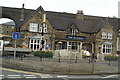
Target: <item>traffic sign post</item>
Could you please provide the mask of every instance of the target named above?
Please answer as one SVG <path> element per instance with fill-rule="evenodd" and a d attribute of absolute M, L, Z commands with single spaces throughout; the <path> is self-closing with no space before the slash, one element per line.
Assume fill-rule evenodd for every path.
<path fill-rule="evenodd" d="M 16 39 L 20 39 L 20 33 L 18 32 L 13 32 L 12 35 L 12 39 L 15 39 L 15 43 L 14 56 L 14 60 L 16 57 Z"/>

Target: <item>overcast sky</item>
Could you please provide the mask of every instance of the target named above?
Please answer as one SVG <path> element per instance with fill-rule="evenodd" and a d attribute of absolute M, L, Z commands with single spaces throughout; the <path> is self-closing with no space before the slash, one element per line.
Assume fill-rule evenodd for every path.
<path fill-rule="evenodd" d="M 98 16 L 109 17 L 107 16 L 111 17 L 115 16 L 118 17 L 118 3 L 120 0 L 0 0 L 0 6 L 12 7 L 21 8 L 23 3 L 25 4 L 25 8 L 30 9 L 35 9 L 39 7 L 40 6 L 42 6 L 45 11 L 53 11 L 60 12 L 75 13 L 78 11 L 76 10 L 83 10 L 84 14 L 87 15 Z"/>

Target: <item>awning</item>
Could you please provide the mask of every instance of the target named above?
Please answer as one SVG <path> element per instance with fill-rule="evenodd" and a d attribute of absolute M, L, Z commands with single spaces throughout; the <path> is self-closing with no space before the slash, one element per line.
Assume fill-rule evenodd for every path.
<path fill-rule="evenodd" d="M 0 37 L 13 37 L 9 35 L 6 35 L 0 34 Z"/>

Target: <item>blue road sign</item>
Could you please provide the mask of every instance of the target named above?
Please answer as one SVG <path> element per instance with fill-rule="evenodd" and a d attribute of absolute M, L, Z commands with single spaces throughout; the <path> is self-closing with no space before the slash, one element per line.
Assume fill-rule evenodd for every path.
<path fill-rule="evenodd" d="M 12 35 L 12 39 L 20 39 L 20 33 L 18 32 L 13 32 Z"/>

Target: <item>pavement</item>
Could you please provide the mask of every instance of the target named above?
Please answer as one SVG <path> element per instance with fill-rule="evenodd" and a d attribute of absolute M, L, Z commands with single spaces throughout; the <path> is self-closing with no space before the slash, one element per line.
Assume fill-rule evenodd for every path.
<path fill-rule="evenodd" d="M 26 69 L 20 69 L 23 70 L 27 70 L 27 68 L 29 72 L 29 70 L 32 71 L 31 67 L 32 68 L 33 68 L 34 71 L 43 72 L 53 73 L 66 74 L 93 74 L 92 72 L 94 72 L 94 74 L 99 74 L 110 73 L 117 73 L 119 69 L 118 68 L 118 63 L 117 61 L 113 61 L 109 62 L 110 61 L 97 60 L 97 61 L 93 63 L 89 63 L 89 60 L 87 59 L 77 60 L 77 63 L 75 63 L 75 60 L 68 60 L 64 59 L 60 60 L 60 64 L 58 61 L 59 61 L 58 59 L 44 58 L 43 58 L 41 62 L 39 57 L 29 56 L 25 56 L 27 57 L 24 57 L 22 61 L 19 58 L 13 59 L 13 57 L 5 58 L 6 61 L 7 59 L 8 64 L 6 64 L 6 67 L 12 68 L 12 67 L 17 69 L 19 67 L 25 68 Z M 3 59 L 3 65 L 4 63 L 4 57 Z M 18 66 L 18 67 L 14 67 L 17 66 Z M 11 62 L 8 62 L 9 61 Z M 12 66 L 9 66 L 10 65 Z"/>

